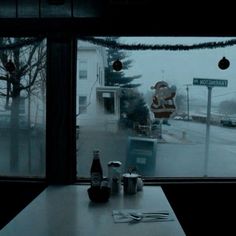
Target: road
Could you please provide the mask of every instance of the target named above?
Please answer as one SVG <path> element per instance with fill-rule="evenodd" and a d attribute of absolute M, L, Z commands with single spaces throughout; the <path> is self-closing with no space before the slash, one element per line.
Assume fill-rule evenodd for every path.
<path fill-rule="evenodd" d="M 205 146 L 205 142 L 206 124 L 196 123 L 192 121 L 170 120 L 170 126 L 164 125 L 162 126 L 163 134 L 163 138 L 165 141 L 157 139 L 156 162 L 155 171 L 154 175 L 158 177 L 201 177 L 205 176 L 212 177 L 234 177 L 236 172 L 236 129 L 216 126 L 210 126 L 210 137 L 209 156 L 207 159 L 207 167 L 206 169 Z M 78 165 L 77 163 L 78 176 L 89 177 L 89 170 L 92 158 L 92 150 L 96 148 L 101 149 L 101 160 L 105 176 L 107 173 L 107 163 L 111 160 L 119 160 L 123 163 L 122 168 L 122 173 L 127 171 L 125 164 L 127 156 L 128 145 L 128 137 L 133 137 L 135 133 L 123 131 L 117 134 L 113 133 L 88 131 L 88 130 L 82 128 L 78 144 Z"/>
<path fill-rule="evenodd" d="M 236 173 L 236 128 L 231 128 L 216 126 L 210 126 L 210 138 L 209 155 L 206 163 L 205 150 L 205 141 L 206 125 L 192 121 L 170 120 L 170 126 L 162 125 L 163 135 L 163 140 L 155 139 L 157 143 L 154 172 L 150 172 L 150 176 L 165 177 L 200 177 L 204 176 L 213 177 L 235 177 Z M 99 149 L 101 153 L 101 160 L 105 177 L 107 174 L 107 163 L 112 160 L 118 160 L 122 162 L 121 173 L 127 172 L 126 162 L 128 157 L 128 138 L 138 136 L 132 130 L 122 130 L 117 133 L 105 131 L 96 131 L 93 129 L 87 129 L 82 126 L 77 144 L 78 153 L 77 158 L 77 173 L 78 177 L 89 177 L 90 167 L 92 160 L 92 150 Z M 45 176 L 45 135 L 38 136 L 32 135 L 30 141 L 23 133 L 20 137 L 19 163 L 17 171 L 12 173 L 10 166 L 10 137 L 6 135 L 0 136 L 0 171 L 2 175 L 25 176 Z M 29 153 L 29 146 L 31 151 Z M 143 167 L 145 168 L 145 162 Z"/>
<path fill-rule="evenodd" d="M 185 131 L 186 135 L 187 140 L 193 144 L 201 143 L 205 143 L 206 125 L 207 124 L 198 123 L 190 121 L 176 120 L 172 120 L 168 122 L 172 125 L 170 126 L 163 126 L 164 131 L 169 133 L 170 135 L 174 135 L 177 139 L 182 139 L 183 133 Z M 216 126 L 211 125 L 210 128 L 210 138 L 211 144 L 229 144 L 236 145 L 236 129 L 228 127 Z"/>
<path fill-rule="evenodd" d="M 205 175 L 211 177 L 230 177 L 235 176 L 236 170 L 236 128 L 230 128 L 210 125 L 210 133 L 209 156 L 205 158 L 205 144 L 206 124 L 192 122 L 192 121 L 170 120 L 170 126 L 163 126 L 163 136 L 167 138 L 167 143 L 159 146 L 158 159 L 159 166 L 157 166 L 157 175 L 160 176 L 183 177 L 201 177 Z M 207 160 L 207 169 L 205 170 L 206 158 Z M 167 137 L 173 137 L 171 139 Z"/>

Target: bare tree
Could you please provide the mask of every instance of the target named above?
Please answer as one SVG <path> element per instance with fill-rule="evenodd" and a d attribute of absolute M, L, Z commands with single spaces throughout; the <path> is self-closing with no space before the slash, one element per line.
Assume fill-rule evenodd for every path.
<path fill-rule="evenodd" d="M 2 74 L 0 77 L 0 96 L 5 99 L 5 111 L 10 111 L 10 167 L 11 171 L 17 171 L 19 163 L 19 125 L 20 103 L 20 99 L 26 98 L 30 99 L 30 96 L 34 95 L 41 91 L 44 86 L 45 88 L 45 74 L 44 72 L 46 64 L 46 42 L 42 40 L 35 40 L 33 44 L 29 45 L 26 42 L 24 46 L 24 41 L 27 42 L 28 38 L 0 38 L 0 46 L 5 46 L 6 49 L 0 51 L 0 73 Z"/>
<path fill-rule="evenodd" d="M 236 114 L 236 100 L 230 99 L 232 100 L 227 100 L 221 101 L 219 105 L 219 109 L 218 109 L 220 113 L 227 115 L 229 115 Z"/>

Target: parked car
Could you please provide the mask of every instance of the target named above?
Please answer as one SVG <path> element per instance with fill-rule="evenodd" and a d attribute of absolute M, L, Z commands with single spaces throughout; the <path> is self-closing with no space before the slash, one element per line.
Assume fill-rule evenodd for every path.
<path fill-rule="evenodd" d="M 229 127 L 236 127 L 236 119 L 229 118 L 225 118 L 220 121 L 221 125 Z"/>
<path fill-rule="evenodd" d="M 194 120 L 192 118 L 192 116 L 187 116 L 187 115 L 182 118 L 185 120 L 190 121 Z"/>
<path fill-rule="evenodd" d="M 172 119 L 177 120 L 183 120 L 183 117 L 179 116 L 176 116 Z"/>

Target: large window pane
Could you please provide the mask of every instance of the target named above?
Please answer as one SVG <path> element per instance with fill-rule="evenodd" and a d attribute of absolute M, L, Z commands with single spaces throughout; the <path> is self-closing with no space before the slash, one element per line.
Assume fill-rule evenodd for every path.
<path fill-rule="evenodd" d="M 101 37 L 88 41 L 84 38 L 78 40 L 78 61 L 87 61 L 88 76 L 86 80 L 77 79 L 77 97 L 87 96 L 86 114 L 77 112 L 77 127 L 79 127 L 79 134 L 77 138 L 77 163 L 78 177 L 89 177 L 89 170 L 92 160 L 92 149 L 99 149 L 101 153 L 101 160 L 104 170 L 104 175 L 107 175 L 107 163 L 112 160 L 118 160 L 122 162 L 122 171 L 126 172 L 132 168 L 140 174 L 149 177 L 236 177 L 236 97 L 235 62 L 236 47 L 231 38 L 200 37 Z M 78 72 L 84 67 L 78 63 Z M 77 104 L 77 111 L 81 104 Z"/>
<path fill-rule="evenodd" d="M 1 47 L 0 52 L 0 140 L 0 176 L 45 177 L 45 131 L 46 101 L 46 41 L 35 38 L 0 38 L 0 43 Z"/>

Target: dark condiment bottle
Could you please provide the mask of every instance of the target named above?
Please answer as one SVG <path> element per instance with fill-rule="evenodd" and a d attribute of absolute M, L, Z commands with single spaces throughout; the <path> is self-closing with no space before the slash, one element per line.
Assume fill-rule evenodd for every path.
<path fill-rule="evenodd" d="M 103 179 L 103 172 L 100 160 L 100 154 L 99 150 L 94 150 L 93 153 L 93 159 L 90 171 L 91 181 L 91 187 L 101 187 L 101 183 Z"/>

